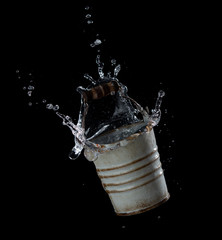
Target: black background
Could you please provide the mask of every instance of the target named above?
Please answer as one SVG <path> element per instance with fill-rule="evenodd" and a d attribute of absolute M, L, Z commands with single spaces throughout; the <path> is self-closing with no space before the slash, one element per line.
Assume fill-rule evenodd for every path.
<path fill-rule="evenodd" d="M 14 105 L 17 126 L 14 140 L 15 146 L 11 152 L 13 159 L 10 163 L 12 174 L 9 205 L 12 210 L 10 221 L 20 224 L 16 231 L 22 233 L 41 234 L 42 231 L 64 233 L 70 230 L 73 235 L 81 232 L 83 236 L 89 232 L 98 235 L 107 234 L 128 234 L 135 233 L 142 236 L 168 235 L 177 236 L 176 230 L 180 229 L 189 234 L 197 227 L 198 213 L 191 206 L 198 204 L 193 198 L 189 186 L 190 167 L 187 161 L 187 141 L 185 145 L 184 123 L 182 119 L 187 118 L 186 110 L 189 99 L 187 93 L 189 83 L 195 78 L 191 73 L 195 65 L 195 52 L 198 21 L 195 19 L 194 8 L 185 4 L 171 4 L 136 2 L 98 1 L 75 3 L 69 4 L 52 3 L 51 5 L 36 3 L 15 6 L 16 46 L 16 69 L 20 73 L 15 73 L 16 85 L 16 101 Z M 69 160 L 68 154 L 73 145 L 73 137 L 69 129 L 62 125 L 61 121 L 52 110 L 47 110 L 41 102 L 44 98 L 49 103 L 60 105 L 60 112 L 68 115 L 77 121 L 80 104 L 80 96 L 75 90 L 78 85 L 87 86 L 89 82 L 83 78 L 84 73 L 88 73 L 96 79 L 97 73 L 95 60 L 98 49 L 88 46 L 97 38 L 101 39 L 101 58 L 108 70 L 110 61 L 114 57 L 122 68 L 118 77 L 121 82 L 128 86 L 130 96 L 137 100 L 143 106 L 148 105 L 150 109 L 154 108 L 157 92 L 161 89 L 166 92 L 162 105 L 163 113 L 160 123 L 155 129 L 156 137 L 170 195 L 170 200 L 154 210 L 136 216 L 120 217 L 115 215 L 111 203 L 98 178 L 93 163 L 87 161 L 82 154 L 76 161 Z M 35 88 L 31 99 L 22 88 L 29 84 L 31 79 Z M 87 25 L 84 17 L 88 13 L 92 14 L 93 25 Z M 31 108 L 27 105 L 30 101 L 34 104 Z M 85 11 L 87 4 L 91 8 Z"/>

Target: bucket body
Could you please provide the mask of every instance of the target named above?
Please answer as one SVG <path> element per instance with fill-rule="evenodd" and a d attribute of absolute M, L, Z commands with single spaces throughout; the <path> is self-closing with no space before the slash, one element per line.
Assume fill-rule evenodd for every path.
<path fill-rule="evenodd" d="M 98 175 L 106 192 L 107 192 L 117 215 L 132 215 L 147 211 L 159 205 L 168 200 L 169 195 L 163 172 L 161 165 L 160 158 L 157 148 L 155 137 L 153 129 L 140 133 L 134 134 L 127 138 L 118 142 L 118 147 L 112 150 L 99 154 L 97 159 L 94 162 L 96 169 Z M 92 152 L 88 151 L 85 151 L 85 156 L 88 160 L 92 160 Z"/>

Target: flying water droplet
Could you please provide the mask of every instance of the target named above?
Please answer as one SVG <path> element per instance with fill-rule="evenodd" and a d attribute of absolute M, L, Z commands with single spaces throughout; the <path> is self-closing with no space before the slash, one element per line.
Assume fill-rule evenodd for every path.
<path fill-rule="evenodd" d="M 27 93 L 30 98 L 32 94 L 32 91 L 28 91 Z"/>
<path fill-rule="evenodd" d="M 30 85 L 28 86 L 28 90 L 34 90 L 34 86 Z"/>
<path fill-rule="evenodd" d="M 108 72 L 107 75 L 108 79 L 109 78 L 113 77 L 111 76 L 111 72 Z"/>
<path fill-rule="evenodd" d="M 91 7 L 87 6 L 86 5 L 85 10 L 89 10 L 90 8 Z"/>
<path fill-rule="evenodd" d="M 29 106 L 31 107 L 32 106 L 32 102 L 29 102 L 28 105 Z"/>
<path fill-rule="evenodd" d="M 115 66 L 116 64 L 116 59 L 111 59 L 111 66 Z"/>
<path fill-rule="evenodd" d="M 53 109 L 53 105 L 51 104 L 47 104 L 46 107 L 48 109 Z"/>
<path fill-rule="evenodd" d="M 119 63 L 115 68 L 114 71 L 114 76 L 116 77 L 120 71 L 121 69 L 121 67 Z"/>
<path fill-rule="evenodd" d="M 90 18 L 91 18 L 91 14 L 87 14 L 85 17 L 87 18 L 85 19 Z"/>
<path fill-rule="evenodd" d="M 93 24 L 93 20 L 89 20 L 88 19 L 87 24 Z"/>
<path fill-rule="evenodd" d="M 101 44 L 103 42 L 99 39 L 97 39 L 92 43 L 90 45 L 92 48 Z"/>
<path fill-rule="evenodd" d="M 163 98 L 161 97 L 165 96 L 165 92 L 162 90 L 161 89 L 158 93 L 159 98 Z"/>
<path fill-rule="evenodd" d="M 53 110 L 55 111 L 59 110 L 59 105 L 55 105 L 54 107 L 53 105 Z"/>

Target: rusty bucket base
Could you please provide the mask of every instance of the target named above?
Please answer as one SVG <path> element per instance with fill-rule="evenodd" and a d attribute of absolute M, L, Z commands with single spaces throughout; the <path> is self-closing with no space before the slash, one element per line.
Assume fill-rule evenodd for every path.
<path fill-rule="evenodd" d="M 170 197 L 170 196 L 169 192 L 168 195 L 162 200 L 156 204 L 152 206 L 146 208 L 131 212 L 124 213 L 120 213 L 116 212 L 117 215 L 120 216 L 129 216 L 138 214 L 143 213 L 150 210 L 155 208 L 161 205 L 167 201 Z"/>

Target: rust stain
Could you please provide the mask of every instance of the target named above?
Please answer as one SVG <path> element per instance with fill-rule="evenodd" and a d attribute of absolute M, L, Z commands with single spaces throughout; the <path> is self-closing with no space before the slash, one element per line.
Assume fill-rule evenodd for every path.
<path fill-rule="evenodd" d="M 134 134 L 132 135 L 131 135 L 125 139 L 129 140 L 133 140 L 139 136 L 139 134 Z"/>
<path fill-rule="evenodd" d="M 125 175 L 131 173 L 135 171 L 139 170 L 148 166 L 159 159 L 159 155 L 151 161 L 142 166 L 139 167 L 132 170 L 126 172 L 113 175 L 100 175 L 98 172 L 99 177 L 102 178 L 109 178 Z M 96 171 L 99 172 L 101 171 Z"/>
<path fill-rule="evenodd" d="M 161 173 L 152 179 L 145 182 L 146 183 L 140 184 L 140 185 L 125 189 L 115 190 L 106 190 L 107 193 L 118 193 L 128 191 L 130 191 L 137 188 L 141 187 L 145 185 L 147 185 L 154 181 L 163 175 L 163 170 Z"/>
<path fill-rule="evenodd" d="M 117 186 L 127 184 L 138 180 L 146 177 L 152 174 L 157 171 L 161 168 L 162 164 L 160 163 L 155 169 L 141 176 L 131 180 L 119 183 L 103 183 L 103 186 L 107 187 L 108 186 Z"/>
<path fill-rule="evenodd" d="M 116 214 L 119 216 L 127 216 L 139 214 L 153 209 L 161 205 L 167 201 L 170 197 L 170 195 L 168 192 L 167 195 L 159 202 L 153 205 L 146 206 L 145 204 L 143 204 L 137 207 L 141 208 L 139 209 L 141 210 L 130 211 L 128 213 L 126 209 L 126 212 L 117 212 L 116 210 Z M 144 207 L 142 206 L 144 205 Z"/>
<path fill-rule="evenodd" d="M 125 166 L 129 166 L 133 164 L 143 160 L 149 157 L 155 153 L 156 151 L 157 153 L 157 146 L 152 152 L 143 157 L 138 159 L 126 164 L 120 166 L 109 168 L 97 168 L 97 171 L 108 171 L 117 169 L 127 167 Z"/>

